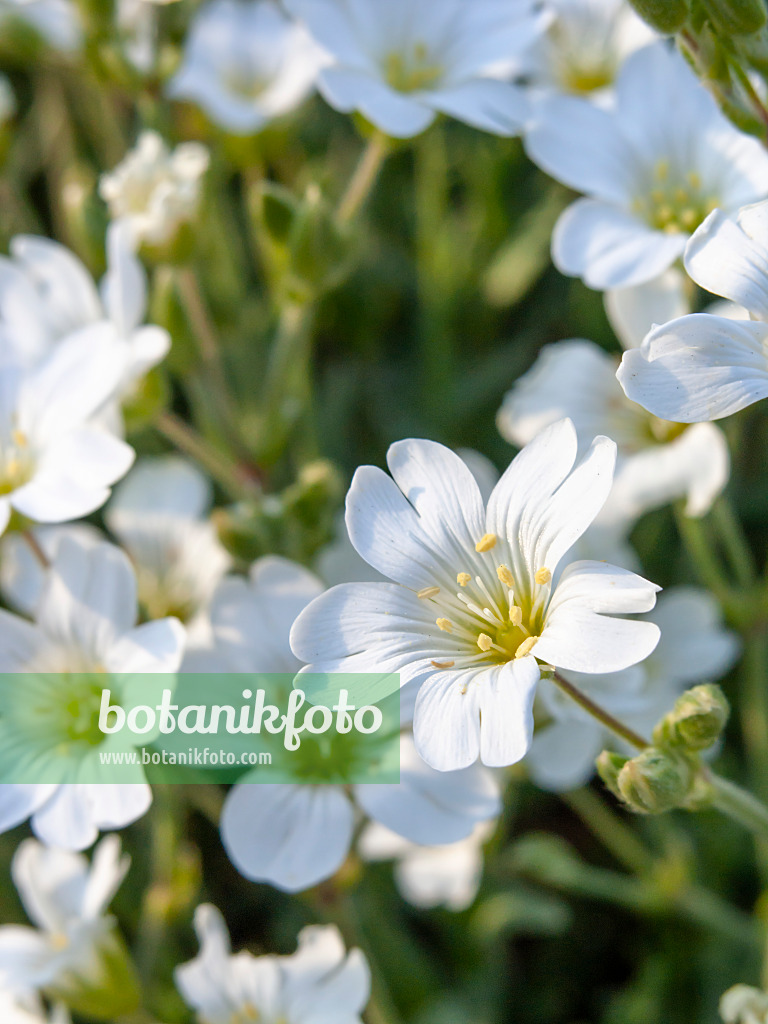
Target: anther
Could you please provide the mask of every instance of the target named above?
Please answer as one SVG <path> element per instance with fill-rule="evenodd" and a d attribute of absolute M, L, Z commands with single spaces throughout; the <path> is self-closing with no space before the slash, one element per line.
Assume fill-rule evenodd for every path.
<path fill-rule="evenodd" d="M 448 669 L 454 666 L 455 662 L 451 660 L 440 662 L 435 660 L 431 660 L 431 664 L 437 669 Z"/>
<path fill-rule="evenodd" d="M 491 637 L 484 633 L 480 633 L 477 639 L 477 645 L 481 651 L 486 652 L 490 650 L 494 645 Z"/>
<path fill-rule="evenodd" d="M 450 633 L 453 629 L 453 625 L 449 619 L 443 617 L 436 619 L 436 624 L 441 631 L 449 632 Z"/>
<path fill-rule="evenodd" d="M 507 566 L 502 564 L 497 567 L 497 576 L 500 582 L 501 582 L 510 589 L 514 589 L 514 579 L 510 570 Z"/>
<path fill-rule="evenodd" d="M 496 534 L 492 533 L 487 533 L 476 543 L 475 548 L 478 553 L 483 553 L 491 550 L 496 546 L 497 540 Z"/>
<path fill-rule="evenodd" d="M 527 656 L 538 641 L 539 637 L 528 637 L 520 644 L 514 655 L 515 659 L 518 659 Z"/>
<path fill-rule="evenodd" d="M 509 614 L 509 620 L 511 625 L 515 627 L 520 627 L 522 623 L 522 609 L 518 606 L 511 606 Z"/>
<path fill-rule="evenodd" d="M 471 575 L 466 572 L 460 572 L 457 576 L 457 582 L 459 586 L 464 587 L 471 581 Z"/>
<path fill-rule="evenodd" d="M 417 593 L 417 597 L 421 599 L 428 599 L 437 596 L 440 592 L 440 588 L 436 586 L 430 586 L 421 589 Z"/>
<path fill-rule="evenodd" d="M 543 567 L 536 572 L 534 578 L 536 583 L 542 585 L 549 583 L 551 581 L 552 577 L 551 571 L 547 568 Z"/>

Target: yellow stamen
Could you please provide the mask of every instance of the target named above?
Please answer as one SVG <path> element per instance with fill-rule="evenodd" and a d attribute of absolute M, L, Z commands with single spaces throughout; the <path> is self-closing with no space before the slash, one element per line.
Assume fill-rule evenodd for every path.
<path fill-rule="evenodd" d="M 511 625 L 515 627 L 521 626 L 522 622 L 522 609 L 518 606 L 511 606 L 509 614 L 509 620 Z"/>
<path fill-rule="evenodd" d="M 507 566 L 502 564 L 497 567 L 497 576 L 500 582 L 501 582 L 510 589 L 514 589 L 514 579 L 510 570 Z"/>
<path fill-rule="evenodd" d="M 430 586 L 422 589 L 417 592 L 417 597 L 421 599 L 426 599 L 431 598 L 437 596 L 440 592 L 440 588 L 436 586 Z"/>
<path fill-rule="evenodd" d="M 696 171 L 692 171 L 687 174 L 687 179 L 692 188 L 698 191 L 702 188 L 702 181 L 700 176 Z"/>
<path fill-rule="evenodd" d="M 492 550 L 495 546 L 497 542 L 497 536 L 493 533 L 487 533 L 476 543 L 475 548 L 478 553 L 483 553 Z"/>
<path fill-rule="evenodd" d="M 537 584 L 543 585 L 548 583 L 551 581 L 552 577 L 551 571 L 547 568 L 543 567 L 536 572 L 534 577 Z"/>
<path fill-rule="evenodd" d="M 443 617 L 436 619 L 436 623 L 441 631 L 449 632 L 450 633 L 453 629 L 453 625 L 449 619 Z"/>
<path fill-rule="evenodd" d="M 435 660 L 431 660 L 431 664 L 438 669 L 446 669 L 450 668 L 454 666 L 455 662 L 452 660 L 441 662 Z"/>
<path fill-rule="evenodd" d="M 480 633 L 477 640 L 477 644 L 481 651 L 486 652 L 490 650 L 494 645 L 491 637 L 484 633 Z"/>
<path fill-rule="evenodd" d="M 28 446 L 28 438 L 21 430 L 15 429 L 12 433 L 12 440 L 16 446 L 22 448 Z"/>
<path fill-rule="evenodd" d="M 471 574 L 464 572 L 460 572 L 457 576 L 457 582 L 461 587 L 465 587 L 471 580 Z"/>
<path fill-rule="evenodd" d="M 670 167 L 668 159 L 662 159 L 657 162 L 654 171 L 656 179 L 660 181 L 664 181 L 668 178 Z"/>
<path fill-rule="evenodd" d="M 525 639 L 520 645 L 514 655 L 515 659 L 518 659 L 527 656 L 538 641 L 539 637 L 533 637 L 533 636 Z"/>

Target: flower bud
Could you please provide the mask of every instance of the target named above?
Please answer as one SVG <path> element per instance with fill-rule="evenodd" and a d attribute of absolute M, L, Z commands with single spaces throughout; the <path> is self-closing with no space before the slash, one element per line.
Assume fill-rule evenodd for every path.
<path fill-rule="evenodd" d="M 712 746 L 720 736 L 729 716 L 730 707 L 726 698 L 719 686 L 712 684 L 696 686 L 679 697 L 672 711 L 666 715 L 656 727 L 653 734 L 654 743 L 660 746 L 682 747 L 691 752 L 699 752 Z"/>
<path fill-rule="evenodd" d="M 704 0 L 706 8 L 713 22 L 721 29 L 730 34 L 744 35 L 756 32 L 765 24 L 768 17 L 768 11 L 763 0 Z"/>
<path fill-rule="evenodd" d="M 674 34 L 684 26 L 688 17 L 688 5 L 687 0 L 631 0 L 632 5 L 639 15 L 650 25 L 659 32 L 663 34 Z"/>
<path fill-rule="evenodd" d="M 596 769 L 600 777 L 606 786 L 617 798 L 621 799 L 621 794 L 618 785 L 618 778 L 621 770 L 629 759 L 618 754 L 605 750 L 600 754 L 596 760 Z"/>
<path fill-rule="evenodd" d="M 620 795 L 629 808 L 638 813 L 660 813 L 682 805 L 689 793 L 693 779 L 692 767 L 685 759 L 672 753 L 649 747 L 624 765 L 619 772 L 617 784 Z"/>

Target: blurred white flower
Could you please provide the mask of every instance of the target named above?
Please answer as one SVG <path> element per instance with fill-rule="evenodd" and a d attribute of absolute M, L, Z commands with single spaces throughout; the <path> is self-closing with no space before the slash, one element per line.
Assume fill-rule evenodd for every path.
<path fill-rule="evenodd" d="M 111 686 L 119 700 L 148 703 L 133 696 L 141 690 L 141 673 L 174 673 L 180 665 L 185 632 L 178 620 L 169 618 L 136 626 L 137 605 L 135 576 L 125 553 L 108 543 L 84 546 L 69 538 L 63 539 L 51 568 L 32 623 L 7 611 L 0 611 L 0 673 L 31 673 L 26 691 L 7 686 L 0 691 L 0 761 L 5 779 L 16 767 L 23 776 L 27 765 L 43 765 L 45 774 L 61 782 L 0 785 L 0 830 L 7 830 L 31 816 L 33 831 L 48 844 L 80 850 L 92 844 L 99 830 L 119 828 L 144 815 L 152 799 L 141 765 L 133 766 L 134 785 L 109 782 L 109 768 L 100 764 L 99 752 L 127 749 L 119 734 L 105 736 L 97 729 L 102 687 Z"/>
<path fill-rule="evenodd" d="M 196 910 L 194 922 L 201 948 L 195 959 L 177 968 L 175 975 L 177 986 L 186 1003 L 195 1011 L 200 1024 L 234 1024 L 258 1021 L 269 1024 L 362 1024 L 361 1014 L 370 996 L 370 974 L 366 959 L 360 950 L 354 949 L 347 954 L 340 933 L 334 926 L 311 926 L 300 931 L 297 952 L 289 956 L 253 956 L 245 951 L 232 955 L 227 927 L 220 913 L 213 905 L 201 905 Z"/>
<path fill-rule="evenodd" d="M 107 270 L 98 289 L 88 271 L 75 254 L 55 241 L 42 237 L 20 235 L 10 241 L 11 258 L 0 257 L 0 345 L 21 365 L 32 366 L 51 353 L 68 334 L 86 327 L 101 328 L 104 340 L 120 351 L 123 364 L 118 385 L 119 397 L 129 397 L 138 380 L 165 357 L 171 345 L 169 333 L 159 326 L 143 324 L 147 306 L 146 274 L 135 253 L 136 245 L 129 224 L 111 224 L 107 233 Z"/>
<path fill-rule="evenodd" d="M 68 993 L 84 988 L 98 989 L 105 985 L 108 970 L 107 961 L 115 959 L 115 950 L 120 948 L 113 919 L 104 913 L 128 871 L 130 858 L 120 854 L 120 839 L 109 835 L 96 847 L 90 864 L 84 856 L 61 849 L 45 846 L 33 839 L 24 840 L 18 848 L 12 862 L 13 879 L 27 914 L 36 927 L 10 925 L 0 926 L 0 985 L 12 992 L 42 991 L 65 998 Z"/>
<path fill-rule="evenodd" d="M 387 135 L 408 138 L 425 130 L 441 112 L 480 129 L 504 136 L 518 133 L 528 112 L 524 92 L 508 81 L 516 67 L 515 57 L 544 30 L 547 20 L 532 0 L 421 0 L 417 5 L 411 0 L 285 0 L 288 11 L 304 22 L 319 44 L 333 57 L 333 65 L 320 71 L 317 87 L 330 105 L 343 112 L 359 111 Z"/>
<path fill-rule="evenodd" d="M 0 990 L 0 1018 L 4 1024 L 71 1024 L 71 1019 L 68 1012 L 63 1004 L 59 1004 L 52 1009 L 50 1015 L 46 1012 L 39 997 L 35 994 L 19 994 Z"/>
<path fill-rule="evenodd" d="M 447 448 L 429 441 L 405 440 L 389 447 L 388 463 L 393 479 L 375 466 L 358 468 L 347 498 L 347 526 L 355 548 L 372 566 L 397 582 L 339 585 L 319 597 L 300 615 L 291 633 L 292 648 L 310 672 L 371 671 L 400 673 L 401 685 L 420 686 L 414 711 L 414 736 L 420 756 L 438 770 L 462 769 L 480 757 L 486 765 L 508 765 L 522 759 L 530 744 L 533 727 L 533 700 L 542 664 L 588 672 L 617 671 L 645 658 L 659 640 L 656 626 L 614 616 L 651 609 L 658 588 L 630 572 L 603 563 L 584 561 L 562 566 L 564 556 L 589 526 L 609 495 L 617 447 L 607 437 L 596 438 L 589 453 L 575 469 L 577 439 L 573 424 L 565 420 L 544 431 L 514 459 L 490 496 L 487 511 L 474 478 L 462 460 Z"/>
<path fill-rule="evenodd" d="M 265 784 L 242 781 L 229 792 L 221 815 L 221 840 L 232 862 L 245 877 L 255 881 L 265 881 L 290 892 L 302 891 L 333 875 L 343 864 L 352 844 L 356 821 L 363 815 L 412 843 L 427 846 L 454 844 L 472 834 L 476 824 L 497 817 L 501 809 L 500 793 L 493 774 L 478 764 L 454 772 L 439 772 L 429 767 L 417 754 L 410 734 L 403 734 L 400 745 L 400 780 L 399 784 L 358 783 L 347 789 L 340 785 Z"/>
<path fill-rule="evenodd" d="M 716 420 L 733 414 L 768 395 L 768 201 L 744 207 L 733 218 L 719 210 L 712 213 L 691 238 L 685 253 L 685 268 L 696 283 L 746 309 L 753 319 L 744 320 L 708 313 L 685 315 L 652 329 L 639 348 L 625 354 L 617 376 L 628 397 L 656 415 L 688 423 Z"/>
<path fill-rule="evenodd" d="M 640 734 L 650 736 L 653 727 L 672 707 L 678 696 L 690 686 L 719 679 L 733 666 L 739 656 L 740 644 L 736 635 L 724 628 L 720 606 L 710 593 L 699 588 L 678 586 L 660 595 L 657 606 L 642 617 L 660 627 L 661 636 L 658 646 L 645 661 L 622 672 L 604 676 L 563 672 L 564 677 Z M 576 788 L 587 782 L 594 772 L 595 759 L 605 746 L 614 747 L 621 742 L 560 692 L 551 688 L 542 692 L 535 711 L 542 724 L 537 730 L 526 762 L 533 780 L 543 788 L 558 791 Z"/>
<path fill-rule="evenodd" d="M 69 0 L 0 0 L 0 25 L 4 18 L 18 18 L 26 22 L 40 34 L 50 46 L 63 51 L 71 51 L 78 48 L 82 40 L 82 29 L 76 4 Z"/>
<path fill-rule="evenodd" d="M 180 226 L 194 218 L 198 206 L 202 177 L 207 169 L 210 157 L 206 147 L 196 142 L 181 143 L 172 152 L 160 135 L 153 131 L 143 131 L 134 147 L 114 170 L 100 177 L 99 191 L 109 208 L 110 216 L 116 220 L 127 219 L 139 241 L 159 246 L 171 240 Z"/>
<path fill-rule="evenodd" d="M 623 65 L 616 83 L 616 105 L 607 111 L 581 99 L 555 95 L 538 104 L 525 138 L 528 155 L 549 174 L 589 197 L 577 200 L 561 216 L 553 233 L 552 252 L 554 263 L 564 274 L 581 277 L 590 288 L 601 289 L 627 287 L 654 279 L 683 255 L 687 239 L 716 206 L 731 211 L 768 193 L 768 154 L 759 142 L 733 127 L 681 56 L 661 41 L 632 54 Z"/>
<path fill-rule="evenodd" d="M 601 100 L 610 93 L 620 67 L 628 55 L 651 41 L 656 35 L 637 15 L 626 0 L 548 0 L 546 5 L 555 15 L 545 34 L 520 57 L 518 70 L 535 94 L 565 93 Z"/>
<path fill-rule="evenodd" d="M 425 909 L 441 906 L 453 911 L 464 910 L 472 904 L 478 891 L 483 869 L 483 845 L 493 832 L 494 824 L 486 822 L 480 822 L 466 838 L 440 846 L 424 846 L 411 842 L 382 825 L 374 822 L 365 827 L 358 843 L 358 850 L 366 861 L 395 860 L 395 879 L 401 895 L 414 906 Z"/>
<path fill-rule="evenodd" d="M 34 617 L 45 586 L 46 569 L 24 535 L 11 531 L 4 536 L 0 545 L 0 591 L 4 600 L 17 611 L 28 617 Z M 99 530 L 87 523 L 74 523 L 61 526 L 34 527 L 31 531 L 34 540 L 49 562 L 55 561 L 61 543 L 67 538 L 71 538 L 83 547 L 92 547 L 104 540 L 104 536 Z"/>
<path fill-rule="evenodd" d="M 121 38 L 126 57 L 140 72 L 148 73 L 153 69 L 157 54 L 157 8 L 178 0 L 115 0 L 115 15 L 116 25 Z"/>
<path fill-rule="evenodd" d="M 737 984 L 725 992 L 721 998 L 719 1006 L 720 1015 L 725 1024 L 768 1024 L 768 994 L 759 989 L 742 984 Z"/>
<path fill-rule="evenodd" d="M 9 80 L 5 75 L 0 75 L 0 125 L 7 121 L 13 116 L 16 111 L 16 102 L 15 95 Z"/>
<path fill-rule="evenodd" d="M 570 340 L 544 346 L 531 370 L 518 379 L 506 396 L 497 417 L 498 428 L 504 438 L 521 448 L 547 426 L 567 416 L 574 422 L 581 450 L 585 452 L 594 436 L 604 433 L 616 442 L 619 454 L 613 488 L 597 520 L 602 527 L 625 535 L 644 512 L 685 497 L 687 515 L 703 515 L 728 481 L 730 463 L 727 442 L 721 430 L 709 423 L 688 427 L 654 417 L 624 395 L 616 378 L 618 360 L 592 341 Z"/>
<path fill-rule="evenodd" d="M 288 18 L 276 0 L 212 0 L 197 13 L 186 43 L 183 63 L 167 88 L 169 97 L 196 101 L 217 125 L 233 133 L 245 135 L 258 131 L 274 118 L 289 112 L 299 105 L 313 89 L 318 72 L 328 59 L 303 26 Z"/>
<path fill-rule="evenodd" d="M 13 509 L 37 523 L 65 522 L 87 516 L 107 500 L 110 486 L 126 473 L 135 455 L 128 445 L 90 423 L 91 417 L 115 394 L 124 366 L 122 352 L 115 340 L 107 341 L 99 324 L 72 333 L 35 367 L 27 370 L 12 362 L 4 364 L 0 356 L 0 534 L 6 529 Z"/>
<path fill-rule="evenodd" d="M 117 488 L 105 511 L 106 524 L 130 556 L 137 578 L 139 602 L 151 620 L 172 614 L 187 624 L 190 642 L 198 629 L 206 632 L 204 611 L 231 562 L 207 516 L 213 503 L 213 492 L 210 481 L 190 462 L 175 455 L 141 460 Z"/>

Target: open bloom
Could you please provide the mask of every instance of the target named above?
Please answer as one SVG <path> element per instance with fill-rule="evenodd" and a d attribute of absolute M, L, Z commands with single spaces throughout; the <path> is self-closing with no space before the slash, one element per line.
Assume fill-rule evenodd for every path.
<path fill-rule="evenodd" d="M 104 838 L 94 851 L 91 864 L 84 856 L 64 850 L 45 846 L 33 839 L 23 841 L 15 853 L 12 865 L 13 879 L 28 915 L 36 927 L 10 925 L 0 926 L 0 985 L 12 992 L 42 991 L 65 998 L 84 989 L 99 990 L 108 982 L 107 972 L 114 969 L 115 953 L 120 947 L 113 918 L 106 916 L 106 909 L 127 873 L 131 859 L 120 854 L 120 838 L 111 836 Z"/>
<path fill-rule="evenodd" d="M 197 631 L 205 632 L 205 610 L 231 561 L 207 515 L 212 505 L 213 495 L 210 482 L 190 461 L 174 456 L 142 459 L 117 488 L 105 512 L 106 523 L 130 556 L 137 577 L 138 599 L 150 620 L 172 615 L 187 624 L 190 641 Z"/>
<path fill-rule="evenodd" d="M 98 326 L 92 326 L 70 335 L 50 356 L 31 369 L 0 363 L 0 533 L 6 529 L 13 509 L 39 523 L 58 523 L 80 518 L 99 508 L 108 498 L 110 485 L 127 473 L 135 454 L 127 444 L 93 425 L 90 419 L 115 392 L 123 367 L 122 355 L 118 347 L 105 341 Z"/>
<path fill-rule="evenodd" d="M 213 0 L 200 10 L 191 27 L 181 67 L 169 84 L 168 93 L 171 97 L 196 101 L 216 124 L 236 134 L 248 134 L 259 130 L 274 118 L 289 112 L 299 105 L 314 87 L 317 72 L 328 59 L 303 26 L 289 19 L 275 0 Z"/>
<path fill-rule="evenodd" d="M 138 240 L 154 245 L 162 245 L 172 240 L 180 226 L 193 218 L 198 208 L 202 177 L 208 167 L 209 153 L 203 145 L 195 142 L 181 143 L 172 152 L 160 135 L 153 131 L 143 131 L 133 148 L 118 166 L 100 178 L 99 193 L 108 205 L 112 219 L 128 220 Z"/>
<path fill-rule="evenodd" d="M 155 325 L 144 325 L 147 303 L 147 286 L 145 272 L 135 253 L 135 241 L 129 225 L 111 224 L 107 233 L 107 271 L 98 289 L 88 271 L 76 255 L 59 243 L 43 237 L 20 235 L 11 240 L 11 258 L 0 257 L 0 333 L 5 351 L 24 366 L 32 366 L 53 352 L 58 343 L 72 332 L 91 326 L 100 328 L 106 344 L 110 342 L 121 356 L 123 364 L 118 385 L 118 395 L 127 396 L 139 378 L 164 358 L 170 348 L 170 337 L 167 331 Z"/>
<path fill-rule="evenodd" d="M 210 904 L 197 907 L 194 924 L 201 947 L 198 957 L 176 969 L 176 983 L 185 1001 L 196 1013 L 199 1024 L 233 1024 L 257 1021 L 269 1024 L 362 1024 L 361 1014 L 370 995 L 370 973 L 363 953 L 356 949 L 346 952 L 340 933 L 334 926 L 311 926 L 301 930 L 297 952 L 290 956 L 254 956 L 245 951 L 232 955 L 227 926 L 219 911 Z"/>
<path fill-rule="evenodd" d="M 704 313 L 682 316 L 651 330 L 639 348 L 625 354 L 617 376 L 627 396 L 655 415 L 688 423 L 715 420 L 729 416 L 768 395 L 768 201 L 745 207 L 734 218 L 719 210 L 713 212 L 690 239 L 685 256 L 686 271 L 700 286 L 745 308 L 753 318 L 747 321 Z"/>
<path fill-rule="evenodd" d="M 740 649 L 738 638 L 723 626 L 721 610 L 712 595 L 698 587 L 674 587 L 660 596 L 657 606 L 643 617 L 659 626 L 661 637 L 658 646 L 645 661 L 622 672 L 604 676 L 563 672 L 564 676 L 599 704 L 642 735 L 647 736 L 684 690 L 693 685 L 721 678 L 737 660 Z M 616 737 L 560 692 L 551 688 L 542 692 L 536 708 L 537 718 L 540 722 L 526 761 L 533 780 L 543 788 L 558 791 L 576 788 L 587 782 L 594 772 L 595 759 L 604 747 L 622 745 Z"/>
<path fill-rule="evenodd" d="M 354 547 L 373 566 L 396 582 L 340 585 L 320 596 L 300 615 L 291 633 L 292 648 L 310 672 L 399 672 L 401 684 L 420 685 L 415 707 L 414 738 L 421 757 L 438 770 L 459 769 L 481 758 L 487 765 L 507 765 L 522 759 L 530 744 L 533 726 L 532 704 L 542 665 L 588 672 L 617 671 L 645 658 L 659 640 L 656 626 L 615 616 L 650 610 L 658 587 L 632 573 L 604 563 L 585 561 L 564 565 L 564 556 L 589 526 L 604 503 L 611 486 L 616 450 L 609 438 L 596 438 L 588 454 L 576 468 L 577 438 L 573 425 L 566 419 L 543 432 L 515 458 L 494 489 L 485 509 L 477 484 L 463 461 L 447 448 L 427 440 L 406 440 L 390 447 L 388 463 L 393 479 L 375 466 L 358 468 L 347 498 L 347 524 Z"/>
<path fill-rule="evenodd" d="M 618 360 L 593 342 L 578 339 L 558 342 L 544 347 L 532 369 L 518 379 L 505 398 L 496 420 L 502 436 L 519 447 L 529 442 L 542 428 L 567 416 L 574 422 L 582 451 L 597 433 L 608 435 L 617 443 L 619 456 L 614 485 L 598 519 L 600 525 L 617 533 L 627 533 L 642 513 L 682 497 L 686 499 L 686 512 L 690 515 L 703 515 L 728 481 L 730 460 L 727 443 L 722 431 L 708 423 L 689 427 L 655 417 L 624 395 L 616 378 Z"/>
<path fill-rule="evenodd" d="M 410 0 L 286 0 L 286 8 L 306 25 L 319 44 L 332 56 L 333 64 L 320 72 L 318 88 L 329 104 L 342 112 L 359 111 L 384 132 L 394 137 L 411 137 L 425 130 L 441 112 L 484 130 L 502 135 L 517 134 L 527 113 L 524 92 L 507 81 L 515 69 L 515 57 L 542 31 L 546 21 L 531 0 L 472 0 L 422 0 L 416 5 Z"/>
<path fill-rule="evenodd" d="M 548 6 L 555 15 L 545 34 L 532 45 L 520 58 L 519 70 L 529 87 L 538 94 L 564 93 L 601 101 L 610 92 L 623 61 L 633 52 L 653 39 L 655 34 L 637 15 L 625 0 L 548 0 Z"/>
<path fill-rule="evenodd" d="M 71 849 L 84 849 L 94 841 L 100 829 L 120 828 L 146 813 L 152 798 L 141 765 L 135 765 L 133 785 L 110 782 L 109 766 L 101 766 L 100 751 L 125 749 L 118 736 L 106 736 L 97 728 L 102 687 L 111 687 L 116 694 L 139 703 L 142 673 L 173 673 L 179 668 L 184 640 L 184 629 L 176 619 L 165 619 L 136 626 L 137 605 L 135 576 L 124 553 L 107 543 L 84 547 L 69 538 L 62 541 L 38 604 L 34 623 L 0 610 L 0 673 L 29 673 L 26 689 L 7 683 L 0 691 L 1 775 L 6 779 L 15 772 L 20 781 L 0 786 L 0 830 L 10 829 L 31 815 L 33 831 L 45 842 Z M 38 781 L 25 779 L 25 771 L 37 776 Z"/>
<path fill-rule="evenodd" d="M 456 842 L 438 846 L 418 845 L 376 822 L 371 822 L 362 833 L 358 846 L 361 854 L 366 861 L 395 860 L 395 882 L 403 898 L 416 907 L 427 909 L 441 906 L 453 911 L 464 910 L 472 904 L 478 891 L 483 869 L 483 845 L 493 832 L 493 823 L 479 822 L 468 836 Z"/>
<path fill-rule="evenodd" d="M 560 217 L 553 236 L 552 253 L 555 264 L 565 274 L 581 277 L 589 287 L 600 289 L 624 287 L 643 283 L 657 276 L 681 257 L 691 234 L 717 206 L 729 210 L 764 197 L 768 189 L 768 154 L 756 139 L 748 137 L 732 126 L 680 55 L 661 41 L 634 53 L 623 65 L 616 83 L 616 104 L 607 111 L 576 97 L 553 96 L 539 104 L 526 135 L 526 148 L 532 159 L 550 175 L 588 196 L 573 203 Z"/>
<path fill-rule="evenodd" d="M 744 984 L 737 984 L 725 992 L 720 1000 L 719 1011 L 724 1024 L 766 1024 L 768 1020 L 768 994 L 761 990 Z"/>

